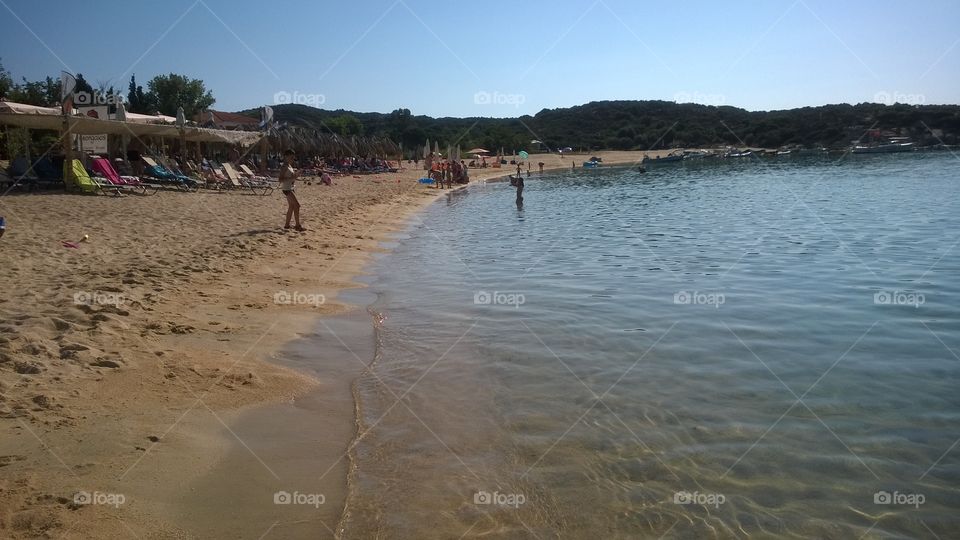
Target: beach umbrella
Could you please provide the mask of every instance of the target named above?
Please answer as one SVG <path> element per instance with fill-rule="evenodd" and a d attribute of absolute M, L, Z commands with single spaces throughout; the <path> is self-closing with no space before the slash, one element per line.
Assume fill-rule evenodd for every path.
<path fill-rule="evenodd" d="M 424 148 L 423 155 L 423 159 L 427 158 L 430 152 L 430 144 L 429 137 L 426 141 Z"/>
<path fill-rule="evenodd" d="M 440 152 L 439 151 L 439 146 L 438 141 L 434 141 L 434 149 L 433 151 L 435 156 L 439 156 Z"/>
<path fill-rule="evenodd" d="M 523 151 L 521 150 L 518 154 L 521 159 L 527 159 L 529 158 L 529 154 L 525 151 Z"/>
<path fill-rule="evenodd" d="M 468 150 L 467 153 L 470 154 L 484 154 L 489 153 L 489 151 L 485 149 L 481 148 L 473 148 L 475 149 Z"/>
<path fill-rule="evenodd" d="M 176 124 L 180 133 L 180 137 L 179 146 L 181 155 L 185 158 L 186 156 L 186 133 L 185 128 L 186 122 L 185 113 L 183 107 L 179 105 L 176 115 Z"/>

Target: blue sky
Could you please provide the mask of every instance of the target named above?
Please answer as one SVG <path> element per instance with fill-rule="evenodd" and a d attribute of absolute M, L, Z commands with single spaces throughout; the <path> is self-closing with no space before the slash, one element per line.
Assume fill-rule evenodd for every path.
<path fill-rule="evenodd" d="M 216 110 L 237 110 L 285 100 L 351 110 L 388 112 L 401 106 L 431 116 L 514 116 L 603 99 L 659 99 L 733 105 L 756 111 L 832 103 L 893 100 L 918 103 L 960 103 L 960 1 L 836 1 L 808 0 L 649 2 L 622 0 L 583 0 L 458 2 L 425 0 L 356 0 L 351 2 L 212 0 L 89 0 L 82 2 L 19 0 L 0 0 L 0 61 L 17 78 L 38 79 L 64 69 L 82 73 L 92 83 L 105 80 L 125 90 L 132 72 L 143 83 L 155 74 L 176 72 L 203 79 L 217 98 Z"/>

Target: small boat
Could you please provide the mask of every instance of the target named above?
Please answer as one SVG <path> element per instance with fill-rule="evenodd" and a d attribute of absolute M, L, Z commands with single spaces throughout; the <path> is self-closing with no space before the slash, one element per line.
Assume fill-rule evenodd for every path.
<path fill-rule="evenodd" d="M 748 157 L 752 155 L 752 151 L 748 150 L 746 150 L 742 152 L 729 152 L 726 157 L 735 158 Z"/>
<path fill-rule="evenodd" d="M 791 155 L 792 151 L 793 150 L 780 150 L 776 152 L 777 157 L 778 156 L 786 156 Z"/>
<path fill-rule="evenodd" d="M 585 168 L 597 168 L 601 166 L 600 162 L 590 160 L 592 161 L 587 161 L 583 163 L 582 167 Z"/>
<path fill-rule="evenodd" d="M 905 142 L 892 139 L 890 142 L 871 145 L 855 145 L 852 151 L 855 154 L 893 153 L 910 152 L 915 150 L 915 142 Z"/>
<path fill-rule="evenodd" d="M 685 156 L 683 151 L 678 150 L 670 153 L 666 156 L 658 156 L 654 158 L 650 158 L 646 156 L 643 158 L 642 163 L 663 163 L 678 162 L 683 160 Z"/>

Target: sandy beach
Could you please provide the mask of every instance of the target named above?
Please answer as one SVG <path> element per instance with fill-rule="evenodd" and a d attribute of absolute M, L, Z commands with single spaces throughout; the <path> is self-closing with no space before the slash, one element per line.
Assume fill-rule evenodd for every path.
<path fill-rule="evenodd" d="M 337 301 L 338 291 L 359 286 L 354 280 L 386 234 L 403 226 L 412 214 L 446 192 L 418 184 L 422 171 L 411 164 L 402 173 L 336 178 L 334 186 L 297 184 L 307 233 L 282 230 L 283 198 L 238 192 L 161 193 L 152 197 L 81 196 L 58 193 L 7 195 L 0 202 L 8 229 L 0 244 L 6 264 L 0 306 L 0 536 L 16 538 L 62 537 L 200 538 L 226 532 L 228 536 L 258 538 L 276 528 L 277 537 L 297 537 L 306 529 L 321 537 L 332 536 L 342 509 L 348 445 L 356 433 L 348 381 L 363 369 L 360 352 L 331 341 L 326 371 L 291 369 L 298 355 L 292 342 L 315 329 L 319 317 L 346 313 L 351 307 Z M 283 532 L 284 523 L 269 521 L 273 508 L 254 486 L 294 492 L 301 478 L 322 478 L 302 487 L 324 494 L 323 505 L 300 508 L 300 527 Z M 590 156 L 532 155 L 534 176 L 539 160 L 549 169 L 565 168 Z M 643 152 L 600 152 L 605 164 L 631 164 L 642 158 Z M 504 175 L 512 170 L 508 167 L 470 170 L 473 182 Z M 220 489 L 223 498 L 196 500 L 196 485 Z M 300 361 L 309 364 L 310 351 L 301 351 Z M 64 247 L 63 241 L 78 241 L 76 248 Z"/>

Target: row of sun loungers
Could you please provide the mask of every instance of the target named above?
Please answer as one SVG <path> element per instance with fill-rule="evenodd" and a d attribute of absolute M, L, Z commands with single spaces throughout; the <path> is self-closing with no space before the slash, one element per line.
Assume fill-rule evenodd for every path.
<path fill-rule="evenodd" d="M 181 170 L 176 163 L 159 157 L 142 157 L 145 168 L 141 176 L 121 175 L 108 158 L 90 157 L 86 168 L 81 161 L 76 159 L 64 163 L 62 171 L 57 170 L 50 159 L 42 158 L 31 165 L 25 158 L 17 158 L 11 163 L 10 174 L 3 173 L 0 177 L 0 187 L 5 191 L 14 187 L 21 187 L 30 190 L 45 186 L 65 188 L 69 191 L 86 193 L 154 195 L 162 189 L 170 189 L 182 191 L 195 191 L 202 187 L 214 188 L 219 191 L 234 190 L 263 196 L 271 194 L 275 190 L 276 181 L 270 178 L 257 175 L 245 164 L 239 165 L 239 171 L 230 163 L 223 164 L 205 160 L 201 168 L 189 160 L 186 164 L 189 174 Z"/>

